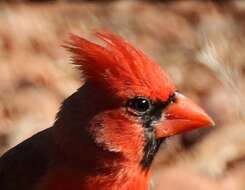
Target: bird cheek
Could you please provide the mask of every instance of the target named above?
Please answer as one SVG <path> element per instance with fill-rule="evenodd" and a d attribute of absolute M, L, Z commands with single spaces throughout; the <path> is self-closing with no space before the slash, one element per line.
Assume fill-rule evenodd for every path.
<path fill-rule="evenodd" d="M 117 110 L 109 111 L 99 115 L 91 122 L 92 133 L 94 134 L 96 144 L 104 148 L 102 149 L 112 152 L 119 152 L 129 156 L 136 157 L 137 153 L 139 152 L 138 147 L 142 147 L 144 142 L 144 133 L 140 123 L 134 120 L 133 117 L 128 117 L 128 114 L 123 114 L 126 113 L 119 109 Z"/>
<path fill-rule="evenodd" d="M 158 123 L 155 129 L 156 133 L 156 138 L 160 138 L 167 137 L 180 133 L 194 129 L 199 128 L 205 127 L 209 127 L 214 125 L 214 121 L 205 113 L 203 109 L 198 106 L 189 99 L 179 93 L 176 93 L 176 101 L 167 107 L 165 111 L 165 116 L 163 120 Z"/>

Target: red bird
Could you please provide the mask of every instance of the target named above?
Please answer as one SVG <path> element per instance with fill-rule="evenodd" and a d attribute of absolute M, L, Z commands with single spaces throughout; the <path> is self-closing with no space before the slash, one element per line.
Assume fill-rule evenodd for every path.
<path fill-rule="evenodd" d="M 141 51 L 135 48 L 121 38 L 109 32 L 101 32 L 96 35 L 105 42 L 106 46 L 100 46 L 85 39 L 74 35 L 71 38 L 71 43 L 67 46 L 73 54 L 74 63 L 80 67 L 86 82 L 82 87 L 64 101 L 53 126 L 31 137 L 7 152 L 0 159 L 0 190 L 6 190 L 125 190 L 147 190 L 149 185 L 149 170 L 154 157 L 165 138 L 192 129 L 214 125 L 212 119 L 200 108 L 188 99 L 176 91 L 175 87 L 166 74 L 158 65 Z"/>

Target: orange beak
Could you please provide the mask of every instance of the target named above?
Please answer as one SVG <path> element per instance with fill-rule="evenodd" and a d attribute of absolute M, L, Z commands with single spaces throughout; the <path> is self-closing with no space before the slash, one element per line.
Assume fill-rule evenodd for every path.
<path fill-rule="evenodd" d="M 163 120 L 157 124 L 156 129 L 156 138 L 160 138 L 167 137 L 180 133 L 194 129 L 198 128 L 215 126 L 214 125 L 214 121 L 198 106 L 189 99 L 179 93 L 176 93 L 176 101 L 168 106 L 165 112 L 165 116 Z"/>

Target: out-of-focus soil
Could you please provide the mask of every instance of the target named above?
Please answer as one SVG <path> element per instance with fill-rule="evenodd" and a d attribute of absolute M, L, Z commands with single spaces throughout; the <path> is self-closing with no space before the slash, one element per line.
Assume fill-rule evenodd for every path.
<path fill-rule="evenodd" d="M 79 87 L 82 83 L 79 73 L 70 63 L 69 53 L 61 47 L 68 38 L 69 33 L 79 34 L 92 40 L 96 40 L 92 34 L 95 29 L 106 28 L 120 34 L 137 47 L 142 49 L 159 63 L 168 72 L 180 91 L 189 96 L 201 105 L 216 120 L 217 128 L 195 131 L 168 139 L 161 149 L 156 159 L 153 167 L 154 179 L 153 185 L 158 189 L 176 190 L 181 189 L 211 189 L 240 190 L 245 189 L 245 124 L 244 120 L 245 112 L 245 76 L 245 24 L 244 20 L 245 12 L 245 2 L 241 1 L 120 1 L 82 1 L 78 2 L 58 1 L 36 3 L 16 1 L 0 3 L 0 155 L 5 151 L 35 133 L 52 125 L 61 102 Z"/>

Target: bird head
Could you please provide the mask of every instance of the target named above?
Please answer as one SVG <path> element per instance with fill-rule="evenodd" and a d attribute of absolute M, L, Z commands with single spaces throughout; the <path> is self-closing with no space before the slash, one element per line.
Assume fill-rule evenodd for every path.
<path fill-rule="evenodd" d="M 214 124 L 211 118 L 199 107 L 189 99 L 177 91 L 170 79 L 160 66 L 138 49 L 135 48 L 120 37 L 110 32 L 96 32 L 96 36 L 104 42 L 104 45 L 99 45 L 78 36 L 72 35 L 68 47 L 73 55 L 73 64 L 78 65 L 82 73 L 85 80 L 85 85 L 79 90 L 81 95 L 80 98 L 83 98 L 85 102 L 82 109 L 90 113 L 88 122 L 85 127 L 83 126 L 93 139 L 97 146 L 107 151 L 122 154 L 126 160 L 139 163 L 144 169 L 149 167 L 162 141 L 167 137 L 193 129 L 204 127 L 208 127 Z M 81 121 L 83 116 L 81 115 Z"/>

